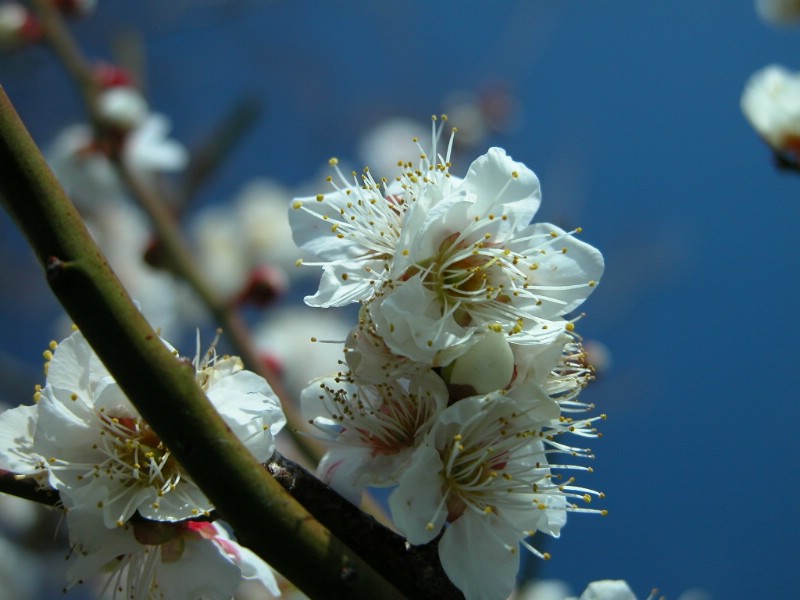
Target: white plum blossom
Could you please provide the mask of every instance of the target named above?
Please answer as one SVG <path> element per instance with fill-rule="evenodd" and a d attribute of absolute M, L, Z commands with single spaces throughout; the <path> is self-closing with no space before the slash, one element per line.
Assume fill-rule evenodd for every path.
<path fill-rule="evenodd" d="M 311 381 L 301 394 L 303 413 L 332 445 L 320 462 L 318 468 L 319 477 L 355 504 L 359 504 L 362 491 L 367 486 L 385 487 L 396 484 L 416 448 L 422 441 L 440 412 L 446 407 L 448 394 L 445 384 L 435 373 L 429 371 L 411 378 L 381 383 L 360 383 L 348 372 Z"/>
<path fill-rule="evenodd" d="M 601 253 L 552 224 L 529 224 L 540 204 L 540 187 L 536 175 L 523 164 L 512 160 L 501 148 L 493 148 L 472 163 L 465 178 L 451 176 L 449 154 L 436 156 L 436 140 L 440 132 L 434 132 L 432 157 L 421 150 L 420 164 L 404 163 L 395 181 L 377 183 L 368 170 L 351 184 L 340 174 L 341 184 L 333 192 L 295 201 L 290 216 L 297 245 L 319 258 L 324 271 L 318 292 L 305 300 L 311 306 L 338 306 L 353 302 L 366 303 L 378 333 L 393 353 L 436 366 L 447 365 L 487 331 L 487 326 L 517 337 L 518 343 L 543 343 L 555 332 L 549 322 L 574 310 L 590 293 L 604 271 Z"/>
<path fill-rule="evenodd" d="M 577 418 L 570 415 L 594 408 L 577 398 L 594 374 L 570 316 L 593 291 L 604 270 L 601 252 L 556 225 L 532 222 L 541 200 L 539 180 L 531 170 L 496 147 L 474 161 L 462 179 L 451 174 L 452 135 L 444 155 L 436 150 L 442 130 L 434 125 L 429 153 L 417 142 L 419 162 L 400 161 L 396 178 L 376 180 L 368 168 L 348 179 L 337 168 L 332 192 L 293 201 L 290 217 L 295 242 L 315 259 L 305 263 L 323 268 L 318 291 L 304 299 L 310 306 L 327 308 L 359 303 L 358 320 L 345 341 L 343 369 L 334 376 L 312 380 L 301 394 L 304 413 L 322 439 L 332 444 L 318 466 L 318 476 L 355 503 L 365 487 L 398 485 L 388 498 L 394 526 L 412 546 L 438 540 L 438 554 L 445 573 L 469 600 L 505 600 L 513 589 L 521 547 L 548 559 L 526 540 L 539 531 L 557 538 L 569 512 L 606 512 L 577 506 L 600 494 L 559 475 L 562 470 L 585 471 L 589 467 L 551 462 L 556 455 L 591 459 L 591 450 L 566 443 L 563 436 L 598 437 L 592 423 L 601 417 Z"/>
<path fill-rule="evenodd" d="M 800 73 L 792 72 L 779 65 L 770 65 L 754 73 L 747 82 L 741 98 L 741 109 L 752 126 L 768 145 L 778 152 L 800 153 Z"/>
<path fill-rule="evenodd" d="M 411 544 L 422 544 L 433 540 L 445 526 L 438 548 L 440 559 L 447 575 L 469 600 L 507 598 L 513 588 L 514 578 L 519 566 L 519 544 L 538 531 L 557 537 L 566 520 L 566 511 L 575 509 L 567 502 L 570 497 L 584 497 L 585 491 L 576 492 L 568 485 L 554 483 L 545 453 L 547 432 L 512 400 L 499 395 L 470 397 L 456 402 L 439 415 L 425 442 L 416 451 L 389 500 L 394 523 Z"/>
<path fill-rule="evenodd" d="M 135 520 L 109 531 L 88 511 L 77 509 L 66 512 L 72 546 L 68 575 L 69 587 L 81 583 L 98 572 L 103 572 L 107 578 L 106 586 L 114 598 L 121 597 L 127 600 L 187 599 L 229 600 L 243 579 L 253 579 L 261 582 L 273 596 L 281 595 L 271 568 L 251 551 L 232 540 L 225 529 L 216 523 L 189 520 L 169 523 L 140 520 Z"/>
<path fill-rule="evenodd" d="M 150 427 L 141 417 L 80 333 L 75 332 L 55 348 L 48 365 L 46 385 L 37 392 L 36 405 L 9 410 L 0 415 L 0 439 L 4 444 L 0 454 L 6 468 L 28 473 L 40 479 L 45 472 L 49 486 L 57 490 L 65 507 L 95 512 L 107 527 L 123 526 L 136 512 L 149 520 L 176 521 L 208 513 L 213 507 Z M 195 357 L 196 379 L 229 427 L 261 461 L 267 460 L 275 450 L 274 437 L 285 422 L 278 400 L 263 378 L 245 370 L 237 357 L 217 357 L 213 354 L 203 359 Z M 9 428 L 23 424 L 17 438 L 10 439 Z M 27 466 L 19 454 L 24 451 L 30 456 Z"/>

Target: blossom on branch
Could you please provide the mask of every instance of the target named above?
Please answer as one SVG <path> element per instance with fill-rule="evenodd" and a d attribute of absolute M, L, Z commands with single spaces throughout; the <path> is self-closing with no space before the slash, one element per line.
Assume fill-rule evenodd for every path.
<path fill-rule="evenodd" d="M 597 438 L 594 422 L 604 416 L 582 417 L 594 406 L 578 400 L 580 392 L 595 376 L 570 316 L 595 288 L 605 268 L 601 252 L 576 238 L 580 228 L 568 232 L 552 224 L 531 223 L 542 198 L 535 173 L 496 147 L 474 161 L 463 179 L 451 174 L 452 135 L 444 155 L 436 149 L 443 130 L 433 120 L 431 149 L 427 151 L 417 142 L 419 162 L 400 161 L 396 178 L 376 180 L 368 168 L 348 179 L 337 168 L 332 192 L 295 200 L 289 213 L 296 244 L 315 257 L 323 272 L 318 291 L 305 299 L 311 307 L 330 307 L 360 303 L 358 321 L 345 342 L 343 372 L 311 381 L 302 393 L 303 410 L 320 438 L 332 444 L 317 468 L 320 477 L 355 503 L 366 486 L 397 486 L 388 498 L 394 525 L 412 546 L 437 541 L 442 569 L 468 600 L 504 600 L 512 592 L 521 547 L 547 559 L 528 539 L 538 532 L 557 537 L 569 512 L 606 513 L 578 505 L 603 495 L 560 475 L 561 470 L 590 471 L 588 467 L 570 463 L 593 457 L 591 450 L 566 443 L 565 436 Z M 555 461 L 558 455 L 569 455 L 569 465 Z"/>
<path fill-rule="evenodd" d="M 79 331 L 46 352 L 46 386 L 37 386 L 34 406 L 23 406 L 0 413 L 0 467 L 18 473 L 19 478 L 32 477 L 44 488 L 56 490 L 66 514 L 74 560 L 70 573 L 72 584 L 114 561 L 114 576 L 110 583 L 128 598 L 230 597 L 242 577 L 256 577 L 277 590 L 271 571 L 262 561 L 230 540 L 221 527 L 192 519 L 207 517 L 214 506 L 132 404 Z M 239 357 L 217 356 L 214 346 L 203 356 L 199 350 L 193 360 L 181 359 L 167 342 L 163 343 L 194 372 L 196 382 L 231 430 L 261 462 L 266 462 L 275 451 L 275 436 L 286 423 L 278 399 L 263 378 L 245 369 Z"/>

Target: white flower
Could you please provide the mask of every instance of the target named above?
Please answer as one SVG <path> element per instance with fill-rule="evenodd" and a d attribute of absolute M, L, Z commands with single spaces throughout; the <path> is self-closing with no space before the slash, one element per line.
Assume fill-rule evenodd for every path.
<path fill-rule="evenodd" d="M 301 401 L 304 414 L 333 445 L 318 464 L 318 473 L 321 479 L 355 504 L 359 504 L 362 490 L 368 486 L 386 486 L 396 484 L 413 451 L 421 442 L 437 416 L 446 407 L 448 395 L 444 382 L 432 370 L 409 379 L 370 384 L 358 382 L 348 372 L 311 381 L 301 394 Z"/>
<path fill-rule="evenodd" d="M 800 22 L 800 0 L 756 0 L 755 5 L 756 11 L 763 20 L 774 25 L 791 25 Z"/>
<path fill-rule="evenodd" d="M 557 537 L 566 520 L 566 510 L 577 510 L 567 502 L 569 497 L 583 497 L 586 492 L 552 482 L 545 451 L 545 431 L 511 400 L 500 395 L 484 397 L 475 396 L 456 402 L 439 415 L 425 443 L 417 448 L 389 502 L 395 525 L 413 545 L 430 542 L 447 525 L 438 547 L 443 568 L 449 577 L 468 599 L 505 599 L 511 592 L 519 563 L 519 543 L 538 530 Z"/>
<path fill-rule="evenodd" d="M 14 49 L 28 42 L 32 42 L 41 35 L 41 29 L 33 16 L 25 6 L 16 2 L 5 2 L 0 7 L 0 49 L 5 50 Z"/>
<path fill-rule="evenodd" d="M 214 508 L 146 422 L 142 419 L 80 333 L 76 332 L 55 348 L 48 366 L 46 386 L 38 393 L 36 406 L 13 409 L 0 415 L 0 440 L 3 444 L 0 454 L 10 468 L 35 474 L 37 469 L 46 471 L 49 485 L 59 491 L 61 500 L 68 509 L 82 508 L 101 516 L 106 527 L 121 526 L 136 512 L 149 519 L 175 521 L 205 513 Z M 286 422 L 277 399 L 263 378 L 242 369 L 241 361 L 235 357 L 216 358 L 213 354 L 204 360 L 195 359 L 198 383 L 232 430 L 261 461 L 267 460 L 274 450 L 274 436 Z M 9 426 L 24 425 L 17 438 L 9 439 Z M 24 451 L 31 455 L 27 470 L 19 454 Z"/>
<path fill-rule="evenodd" d="M 800 151 L 800 74 L 792 72 L 778 65 L 770 65 L 753 74 L 746 84 L 741 100 L 741 108 L 744 114 L 758 134 L 775 150 L 796 152 Z"/>
<path fill-rule="evenodd" d="M 168 523 L 137 520 L 113 529 L 108 529 L 89 512 L 78 509 L 66 513 L 72 547 L 68 576 L 69 586 L 82 582 L 99 571 L 105 572 L 113 598 L 120 596 L 130 600 L 180 599 L 230 599 L 243 578 L 259 580 L 275 597 L 280 595 L 276 580 L 269 566 L 252 552 L 233 541 L 224 529 L 215 523 L 191 521 Z"/>
<path fill-rule="evenodd" d="M 305 299 L 310 306 L 337 306 L 358 301 L 366 303 L 377 331 L 393 353 L 441 367 L 465 352 L 489 327 L 517 337 L 517 343 L 541 343 L 554 333 L 548 322 L 574 310 L 589 294 L 604 270 L 601 253 L 555 226 L 544 224 L 528 225 L 540 205 L 540 185 L 534 173 L 495 147 L 472 163 L 464 180 L 450 175 L 449 155 L 428 157 L 420 148 L 422 158 L 417 168 L 406 162 L 395 183 L 377 183 L 368 171 L 362 176 L 362 185 L 350 184 L 340 175 L 343 184 L 332 193 L 295 201 L 290 216 L 296 244 L 320 258 L 323 272 L 318 293 Z M 433 130 L 434 155 L 439 131 Z"/>

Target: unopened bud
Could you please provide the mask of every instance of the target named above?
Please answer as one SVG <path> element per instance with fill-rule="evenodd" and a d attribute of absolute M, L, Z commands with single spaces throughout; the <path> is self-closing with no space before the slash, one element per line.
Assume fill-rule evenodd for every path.
<path fill-rule="evenodd" d="M 469 386 L 473 389 L 475 394 L 485 394 L 498 390 L 506 388 L 511 381 L 514 369 L 514 356 L 503 332 L 488 331 L 481 340 L 474 345 L 463 355 L 454 361 L 446 371 L 445 376 L 451 386 Z"/>

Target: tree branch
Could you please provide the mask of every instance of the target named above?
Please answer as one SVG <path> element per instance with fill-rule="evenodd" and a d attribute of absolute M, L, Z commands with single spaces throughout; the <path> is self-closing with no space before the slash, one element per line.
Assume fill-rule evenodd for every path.
<path fill-rule="evenodd" d="M 402 598 L 400 593 L 325 528 L 269 475 L 240 441 L 233 434 L 195 383 L 194 370 L 176 360 L 139 312 L 109 266 L 19 118 L 4 90 L 0 87 L 0 192 L 4 205 L 25 234 L 45 272 L 50 287 L 134 405 L 234 529 L 239 539 L 313 598 Z"/>

